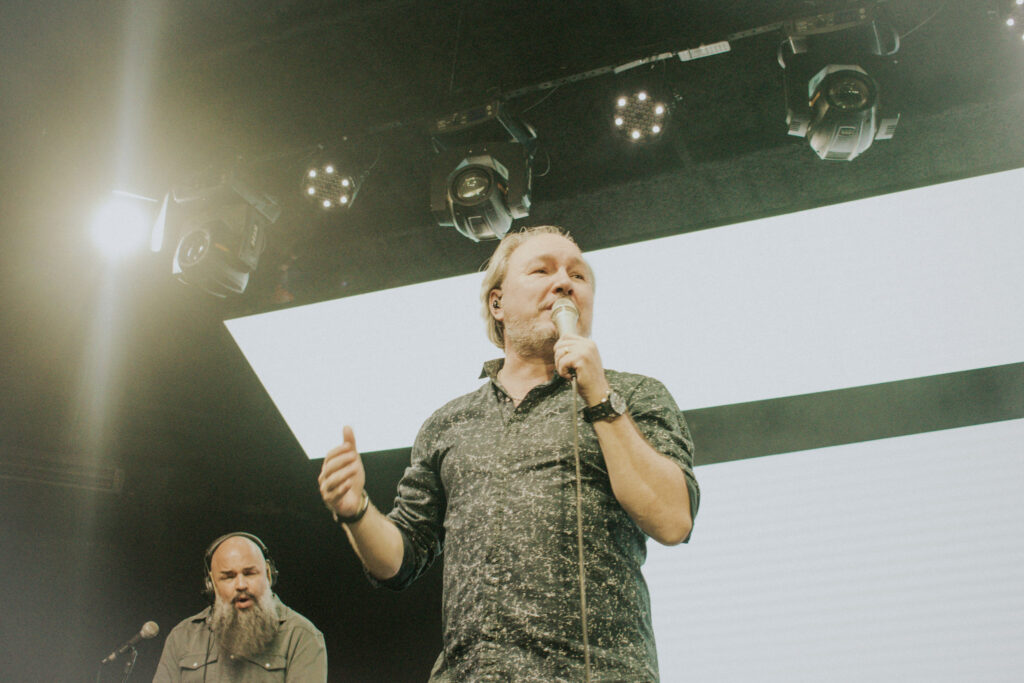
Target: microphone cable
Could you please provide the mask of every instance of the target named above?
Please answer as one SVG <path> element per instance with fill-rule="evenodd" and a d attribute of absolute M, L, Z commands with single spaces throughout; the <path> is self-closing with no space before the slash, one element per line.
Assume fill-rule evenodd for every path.
<path fill-rule="evenodd" d="M 586 596 L 586 578 L 584 552 L 584 541 L 582 515 L 582 489 L 581 462 L 579 442 L 578 407 L 578 391 L 576 375 L 574 371 L 571 376 L 572 400 L 572 412 L 571 416 L 573 427 L 574 453 L 576 480 L 576 515 L 580 596 L 580 609 L 583 643 L 585 683 L 591 683 L 591 671 Z"/>
<path fill-rule="evenodd" d="M 579 412 L 578 403 L 579 399 L 577 375 L 574 367 L 570 369 L 572 400 L 572 412 L 570 416 L 573 428 L 574 455 L 576 478 L 576 505 L 577 539 L 580 595 L 580 611 L 583 642 L 585 683 L 591 683 L 591 669 L 586 597 L 586 580 L 582 510 L 582 473 L 579 440 Z M 551 310 L 551 317 L 560 338 L 568 334 L 575 334 L 578 330 L 579 312 L 575 303 L 566 292 L 553 303 Z"/>
<path fill-rule="evenodd" d="M 213 614 L 213 606 L 211 606 L 209 616 L 203 621 L 208 631 L 206 650 L 203 663 L 203 683 L 206 683 L 209 664 L 209 658 L 212 647 L 212 626 L 211 622 Z M 220 677 L 218 674 L 218 680 Z"/>

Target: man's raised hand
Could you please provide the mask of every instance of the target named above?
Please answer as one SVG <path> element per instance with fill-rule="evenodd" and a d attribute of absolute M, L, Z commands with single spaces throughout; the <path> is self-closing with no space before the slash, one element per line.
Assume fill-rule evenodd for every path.
<path fill-rule="evenodd" d="M 356 444 L 352 428 L 346 425 L 343 429 L 343 443 L 332 449 L 326 454 L 318 480 L 321 495 L 327 507 L 333 512 L 342 517 L 352 517 L 359 511 L 365 482 L 365 471 Z"/>

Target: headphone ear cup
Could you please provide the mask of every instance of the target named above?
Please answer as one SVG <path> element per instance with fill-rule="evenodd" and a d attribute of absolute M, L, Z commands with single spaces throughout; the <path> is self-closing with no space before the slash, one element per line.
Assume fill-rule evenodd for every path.
<path fill-rule="evenodd" d="M 278 574 L 276 566 L 273 561 L 269 558 L 265 558 L 266 563 L 267 567 L 268 581 L 269 586 L 272 588 L 276 585 Z"/>
<path fill-rule="evenodd" d="M 204 588 L 203 593 L 208 599 L 213 600 L 214 596 L 214 585 L 208 573 L 204 578 Z"/>

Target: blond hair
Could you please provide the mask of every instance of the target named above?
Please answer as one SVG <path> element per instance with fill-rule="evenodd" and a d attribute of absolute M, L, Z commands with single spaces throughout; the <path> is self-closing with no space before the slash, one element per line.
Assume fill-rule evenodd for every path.
<path fill-rule="evenodd" d="M 507 274 L 508 264 L 513 252 L 529 239 L 538 235 L 549 234 L 559 235 L 576 244 L 568 231 L 558 226 L 544 225 L 525 228 L 520 231 L 508 233 L 500 242 L 485 266 L 484 277 L 481 287 L 482 312 L 486 325 L 488 338 L 500 349 L 504 349 L 504 324 L 494 318 L 490 309 L 490 295 L 496 289 L 500 289 Z M 592 283 L 594 275 L 590 272 Z"/>

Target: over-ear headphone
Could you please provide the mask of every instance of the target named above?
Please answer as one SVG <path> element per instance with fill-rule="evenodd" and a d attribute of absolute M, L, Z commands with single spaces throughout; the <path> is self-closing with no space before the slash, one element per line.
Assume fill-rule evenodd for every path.
<path fill-rule="evenodd" d="M 231 538 L 238 537 L 245 538 L 253 542 L 261 552 L 266 564 L 269 585 L 273 587 L 276 583 L 277 577 L 277 570 L 265 544 L 255 535 L 245 532 L 235 532 L 221 535 L 210 544 L 204 554 L 204 594 L 212 600 L 215 593 L 215 589 L 211 574 L 212 556 L 223 542 Z"/>

